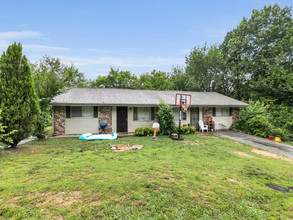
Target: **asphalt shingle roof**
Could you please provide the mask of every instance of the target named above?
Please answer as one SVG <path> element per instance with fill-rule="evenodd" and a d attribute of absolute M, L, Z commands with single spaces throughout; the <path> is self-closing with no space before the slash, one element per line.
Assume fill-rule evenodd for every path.
<path fill-rule="evenodd" d="M 164 100 L 164 102 L 170 105 L 175 105 L 175 99 L 176 93 L 187 94 L 191 94 L 191 106 L 233 106 L 235 107 L 248 106 L 248 104 L 215 92 L 202 92 L 180 91 L 168 91 L 146 90 L 118 89 L 102 88 L 73 88 L 62 94 L 58 95 L 51 101 L 51 105 L 119 105 L 156 105 L 160 103 L 160 100 Z"/>

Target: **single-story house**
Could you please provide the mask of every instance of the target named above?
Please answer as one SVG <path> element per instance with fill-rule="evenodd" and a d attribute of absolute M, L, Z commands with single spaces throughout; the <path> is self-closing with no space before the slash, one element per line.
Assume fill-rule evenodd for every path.
<path fill-rule="evenodd" d="M 106 133 L 134 133 L 136 127 L 151 126 L 156 120 L 156 108 L 161 100 L 170 105 L 174 106 L 175 121 L 178 125 L 179 117 L 179 107 L 175 106 L 175 97 L 177 93 L 186 94 L 191 94 L 191 107 L 182 116 L 182 124 L 189 124 L 198 128 L 198 121 L 202 120 L 207 124 L 212 117 L 216 123 L 220 123 L 228 128 L 239 118 L 239 108 L 248 106 L 248 104 L 242 102 L 215 92 L 168 91 L 144 90 L 121 89 L 103 88 L 73 88 L 62 94 L 58 95 L 52 99 L 51 104 L 53 108 L 53 135 L 63 135 L 89 133 L 101 133 L 100 123 L 107 123 Z"/>

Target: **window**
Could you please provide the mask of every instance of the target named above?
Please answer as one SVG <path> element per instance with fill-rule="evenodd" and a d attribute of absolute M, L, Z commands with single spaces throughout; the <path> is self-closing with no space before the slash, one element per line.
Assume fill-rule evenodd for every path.
<path fill-rule="evenodd" d="M 93 117 L 93 107 L 91 106 L 86 106 L 82 107 L 82 117 Z"/>
<path fill-rule="evenodd" d="M 71 107 L 71 117 L 82 117 L 82 107 Z"/>
<path fill-rule="evenodd" d="M 79 117 L 92 118 L 97 118 L 98 116 L 98 110 L 97 106 L 66 106 L 66 118 L 75 118 Z"/>
<path fill-rule="evenodd" d="M 226 116 L 231 116 L 231 108 L 227 107 L 223 108 L 213 108 L 213 116 L 217 117 Z"/>
<path fill-rule="evenodd" d="M 173 108 L 174 118 L 175 121 L 179 121 L 179 108 Z M 186 120 L 186 113 L 182 112 L 181 113 L 181 120 Z"/>
<path fill-rule="evenodd" d="M 133 120 L 142 121 L 146 121 L 155 120 L 155 112 L 154 107 L 134 107 L 133 110 Z"/>

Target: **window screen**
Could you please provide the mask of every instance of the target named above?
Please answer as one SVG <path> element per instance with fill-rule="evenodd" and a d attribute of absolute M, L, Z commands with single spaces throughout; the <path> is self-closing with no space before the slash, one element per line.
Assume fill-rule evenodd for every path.
<path fill-rule="evenodd" d="M 216 108 L 215 111 L 215 115 L 216 117 L 225 116 L 230 116 L 230 108 L 226 107 L 228 108 Z"/>
<path fill-rule="evenodd" d="M 71 117 L 82 117 L 82 107 L 71 107 Z"/>
<path fill-rule="evenodd" d="M 78 106 L 74 107 L 71 107 L 71 117 L 92 117 L 90 118 L 94 117 L 94 107 L 92 106 Z"/>
<path fill-rule="evenodd" d="M 173 108 L 174 118 L 175 121 L 179 121 L 179 108 Z M 181 120 L 186 120 L 186 113 L 182 112 L 181 113 Z"/>
<path fill-rule="evenodd" d="M 133 116 L 133 120 L 143 121 L 147 121 L 151 120 L 151 108 L 149 107 L 134 107 L 134 112 L 133 110 L 134 115 Z"/>
<path fill-rule="evenodd" d="M 93 117 L 93 106 L 83 106 L 82 109 L 82 117 Z"/>

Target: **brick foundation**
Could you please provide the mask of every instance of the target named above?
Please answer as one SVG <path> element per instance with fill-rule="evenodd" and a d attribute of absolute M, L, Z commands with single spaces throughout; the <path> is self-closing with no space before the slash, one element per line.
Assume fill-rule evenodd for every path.
<path fill-rule="evenodd" d="M 53 135 L 64 135 L 65 133 L 65 107 L 63 106 L 53 106 L 53 114 L 54 118 L 53 125 Z"/>
<path fill-rule="evenodd" d="M 239 112 L 240 112 L 239 108 L 235 107 L 233 108 L 232 109 L 232 122 L 233 124 L 236 123 L 236 122 L 239 118 Z"/>
<path fill-rule="evenodd" d="M 110 106 L 99 106 L 98 108 L 98 112 L 99 124 L 102 123 L 107 123 L 107 128 L 106 126 L 105 130 L 107 134 L 111 134 L 112 132 L 112 107 Z M 99 128 L 99 132 L 103 131 L 101 130 L 103 129 Z"/>
<path fill-rule="evenodd" d="M 213 113 L 213 109 L 210 107 L 203 107 L 203 119 L 202 119 L 205 124 L 209 124 L 210 120 L 212 119 Z"/>

